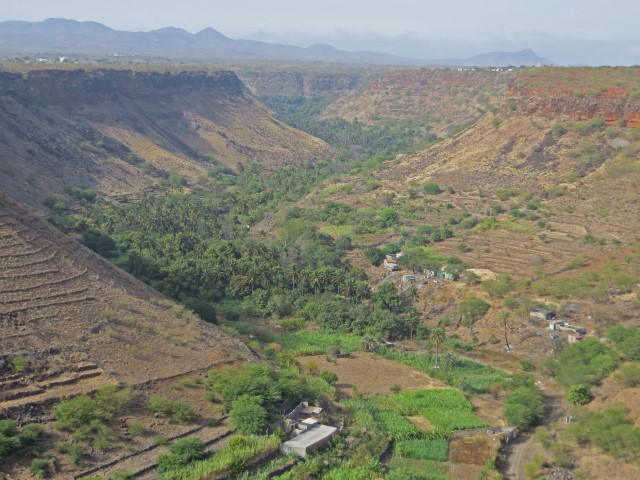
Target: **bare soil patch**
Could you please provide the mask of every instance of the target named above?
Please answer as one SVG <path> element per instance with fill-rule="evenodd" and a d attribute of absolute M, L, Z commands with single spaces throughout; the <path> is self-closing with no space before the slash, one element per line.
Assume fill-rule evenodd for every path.
<path fill-rule="evenodd" d="M 352 395 L 354 386 L 361 394 L 389 394 L 391 385 L 397 385 L 403 390 L 408 390 L 446 387 L 443 383 L 430 377 L 423 373 L 392 361 L 365 353 L 357 353 L 348 357 L 327 361 L 326 356 L 318 356 L 306 357 L 306 361 L 315 361 L 320 371 L 334 371 L 338 376 L 337 388 L 343 395 Z"/>
<path fill-rule="evenodd" d="M 463 437 L 458 437 L 451 440 L 449 447 L 449 462 L 477 465 L 485 465 L 487 461 L 495 460 L 501 445 L 501 441 L 505 434 L 496 434 L 494 435 L 487 435 Z"/>
<path fill-rule="evenodd" d="M 426 420 L 425 418 L 418 416 L 407 416 L 406 419 L 408 420 L 417 427 L 425 431 L 429 430 L 433 427 L 431 423 Z"/>

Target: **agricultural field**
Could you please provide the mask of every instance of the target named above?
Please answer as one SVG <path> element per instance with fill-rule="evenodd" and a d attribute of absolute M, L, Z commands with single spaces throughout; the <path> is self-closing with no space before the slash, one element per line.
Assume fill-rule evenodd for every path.
<path fill-rule="evenodd" d="M 362 337 L 355 335 L 334 334 L 303 330 L 294 333 L 286 334 L 276 337 L 276 341 L 285 352 L 289 352 L 295 355 L 310 356 L 321 354 L 328 354 L 332 348 L 337 349 L 346 353 L 352 353 L 362 349 Z"/>
<path fill-rule="evenodd" d="M 335 386 L 341 394 L 350 396 L 357 392 L 364 395 L 377 394 L 390 394 L 390 387 L 396 385 L 403 390 L 409 390 L 431 388 L 440 388 L 444 386 L 442 382 L 433 378 L 425 373 L 391 360 L 387 359 L 380 355 L 372 355 L 368 353 L 353 353 L 349 356 L 327 359 L 327 355 L 322 355 L 306 357 L 302 360 L 303 365 L 313 365 L 321 371 L 330 371 L 337 374 L 338 380 Z"/>
<path fill-rule="evenodd" d="M 417 369 L 430 375 L 449 385 L 457 387 L 466 392 L 473 393 L 485 393 L 488 389 L 490 384 L 498 383 L 504 386 L 510 380 L 510 375 L 503 371 L 461 357 L 447 356 L 448 364 L 428 354 L 419 354 L 411 352 L 387 351 L 384 355 L 387 359 L 394 360 Z"/>

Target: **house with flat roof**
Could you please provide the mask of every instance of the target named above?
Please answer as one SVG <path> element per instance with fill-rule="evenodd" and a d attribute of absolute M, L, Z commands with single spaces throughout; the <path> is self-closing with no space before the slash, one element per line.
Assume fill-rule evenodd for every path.
<path fill-rule="evenodd" d="M 286 454 L 294 454 L 306 459 L 307 454 L 316 450 L 328 442 L 337 431 L 336 427 L 329 426 L 320 424 L 316 422 L 305 431 L 299 434 L 281 445 L 281 451 Z"/>

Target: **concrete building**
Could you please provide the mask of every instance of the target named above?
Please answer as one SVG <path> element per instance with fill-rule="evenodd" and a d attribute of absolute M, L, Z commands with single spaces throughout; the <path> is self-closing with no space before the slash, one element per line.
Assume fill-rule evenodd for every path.
<path fill-rule="evenodd" d="M 307 454 L 316 450 L 328 442 L 337 431 L 337 427 L 327 426 L 316 423 L 302 433 L 285 442 L 281 446 L 281 451 L 286 454 L 294 454 L 306 459 Z"/>

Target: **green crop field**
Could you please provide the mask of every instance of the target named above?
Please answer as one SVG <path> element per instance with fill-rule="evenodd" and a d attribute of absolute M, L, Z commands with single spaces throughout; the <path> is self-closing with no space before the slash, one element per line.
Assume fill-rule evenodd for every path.
<path fill-rule="evenodd" d="M 443 461 L 447 461 L 448 457 L 449 442 L 445 439 L 412 439 L 397 442 L 394 447 L 394 457 L 401 457 L 422 460 Z"/>
<path fill-rule="evenodd" d="M 352 352 L 361 350 L 362 341 L 362 337 L 355 335 L 336 334 L 324 333 L 316 331 L 305 331 L 307 330 L 283 335 L 277 338 L 277 342 L 281 345 L 283 351 L 287 351 L 297 355 L 307 355 L 326 354 L 330 348 L 338 346 L 341 351 Z"/>
<path fill-rule="evenodd" d="M 371 401 L 376 407 L 387 410 L 395 411 L 405 416 L 423 416 L 434 428 L 449 431 L 460 429 L 477 428 L 487 425 L 473 414 L 471 405 L 462 392 L 454 389 L 440 389 L 434 390 L 409 391 L 389 396 L 374 397 Z"/>
<path fill-rule="evenodd" d="M 388 350 L 383 353 L 385 358 L 396 361 L 417 369 L 454 387 L 459 388 L 468 393 L 486 393 L 489 385 L 496 382 L 505 387 L 511 376 L 507 372 L 487 366 L 482 365 L 476 362 L 460 357 L 450 356 L 451 363 L 437 362 L 434 356 L 392 350 Z"/>

